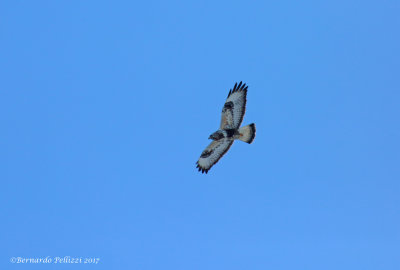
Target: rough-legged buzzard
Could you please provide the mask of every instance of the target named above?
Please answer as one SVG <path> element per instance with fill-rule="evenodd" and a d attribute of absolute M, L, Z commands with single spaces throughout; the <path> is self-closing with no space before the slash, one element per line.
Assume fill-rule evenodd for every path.
<path fill-rule="evenodd" d="M 246 105 L 246 98 L 248 86 L 247 86 L 241 82 L 239 84 L 235 84 L 233 89 L 230 90 L 226 101 L 222 110 L 220 129 L 210 135 L 209 139 L 213 140 L 202 153 L 199 159 L 196 163 L 199 171 L 207 173 L 213 165 L 217 163 L 222 156 L 227 152 L 236 139 L 249 143 L 252 143 L 255 137 L 256 130 L 254 122 L 246 126 L 240 127 L 245 113 Z"/>

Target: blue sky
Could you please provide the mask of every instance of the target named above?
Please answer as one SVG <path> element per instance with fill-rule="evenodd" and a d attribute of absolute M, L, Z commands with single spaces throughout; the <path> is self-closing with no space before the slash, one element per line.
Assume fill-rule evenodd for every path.
<path fill-rule="evenodd" d="M 0 5 L 0 93 L 1 132 L 0 137 L 1 269 L 286 269 L 399 269 L 400 235 L 400 124 L 400 72 L 399 1 L 347 1 L 200 1 L 2 1 Z M 249 85 L 247 109 L 243 124 L 256 122 L 258 135 L 252 145 L 236 142 L 225 157 L 204 176 L 196 171 L 195 163 L 208 142 L 207 137 L 218 128 L 221 110 L 229 89 L 241 79 Z M 41 258 L 46 257 L 100 257 L 98 265 L 23 265 L 9 263 L 11 257 Z"/>

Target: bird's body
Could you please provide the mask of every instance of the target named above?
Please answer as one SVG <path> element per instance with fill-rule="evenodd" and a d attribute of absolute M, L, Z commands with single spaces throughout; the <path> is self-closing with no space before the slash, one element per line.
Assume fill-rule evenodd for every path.
<path fill-rule="evenodd" d="M 208 138 L 214 140 L 202 153 L 199 159 L 196 163 L 199 171 L 207 173 L 210 168 L 225 154 L 236 139 L 246 142 L 250 144 L 254 140 L 256 131 L 254 123 L 240 128 L 244 116 L 246 105 L 246 96 L 248 87 L 240 82 L 239 84 L 235 84 L 234 88 L 230 90 L 226 101 L 222 110 L 220 129 L 213 133 Z"/>
<path fill-rule="evenodd" d="M 223 130 L 218 130 L 212 134 L 210 135 L 209 139 L 215 140 L 219 140 L 223 138 L 232 138 L 237 139 L 239 135 L 239 133 L 237 129 L 225 129 Z"/>

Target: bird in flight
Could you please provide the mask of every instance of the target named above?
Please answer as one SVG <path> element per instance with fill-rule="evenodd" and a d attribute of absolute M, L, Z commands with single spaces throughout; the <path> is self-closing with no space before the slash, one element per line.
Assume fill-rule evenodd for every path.
<path fill-rule="evenodd" d="M 245 84 L 239 83 L 235 83 L 234 87 L 230 90 L 226 101 L 222 110 L 220 128 L 209 136 L 209 139 L 213 140 L 202 153 L 199 159 L 196 163 L 199 171 L 207 173 L 213 165 L 217 163 L 221 158 L 229 149 L 235 140 L 238 139 L 247 143 L 252 143 L 255 137 L 256 129 L 254 123 L 241 127 L 240 127 L 245 113 L 246 105 L 246 98 L 248 86 Z"/>

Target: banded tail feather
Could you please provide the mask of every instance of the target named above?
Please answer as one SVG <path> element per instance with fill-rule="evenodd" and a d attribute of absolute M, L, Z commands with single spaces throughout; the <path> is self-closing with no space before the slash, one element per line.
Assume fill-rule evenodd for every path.
<path fill-rule="evenodd" d="M 239 130 L 239 134 L 240 134 L 238 139 L 247 143 L 251 144 L 253 141 L 255 137 L 256 133 L 256 128 L 254 123 L 247 125 L 240 128 Z"/>

